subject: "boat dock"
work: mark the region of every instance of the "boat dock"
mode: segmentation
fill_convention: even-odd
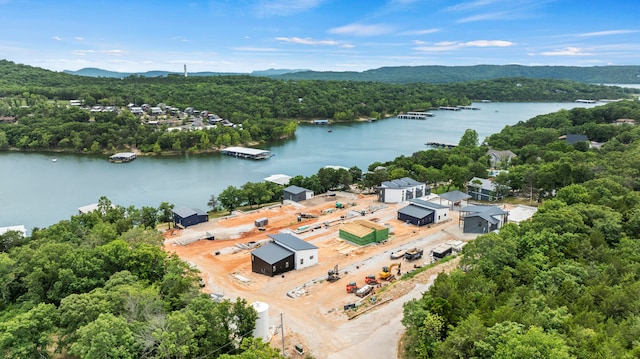
[[[133,161],[137,156],[135,153],[131,152],[126,152],[122,153],[117,153],[109,157],[109,161],[113,163],[123,163]]]
[[[241,147],[228,147],[221,150],[222,155],[223,154],[241,158],[253,159],[255,160],[266,159],[272,156],[271,152],[266,150],[257,149]]]
[[[437,108],[439,109],[438,110],[455,111],[461,111],[461,108],[459,107],[441,106]]]
[[[464,110],[480,110],[480,107],[468,106],[457,106],[457,108]]]
[[[433,117],[434,115],[433,113],[427,112],[418,112],[414,111],[412,112],[402,113],[397,115],[397,118],[402,119],[411,119],[424,120],[429,117]]]
[[[427,142],[424,144],[431,147],[446,148],[450,149],[457,146],[456,144],[443,143],[441,142],[430,141],[431,142]]]

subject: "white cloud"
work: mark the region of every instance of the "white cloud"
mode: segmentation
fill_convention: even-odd
[[[126,53],[126,51],[122,50],[112,49],[114,50],[109,50],[99,51],[107,55],[114,56],[118,56],[122,55]]]
[[[74,38],[74,40],[78,41],[82,41],[86,40],[82,37],[78,36]]]
[[[499,0],[476,0],[478,1],[465,2],[450,6],[445,9],[447,11],[469,11],[488,6],[500,2]]]
[[[261,1],[255,11],[259,17],[280,16],[288,16],[303,12],[316,7],[321,4],[324,0],[273,0],[269,1]]]
[[[412,49],[423,52],[440,52],[451,51],[467,47],[509,47],[516,44],[510,41],[498,40],[475,40],[473,41],[466,42],[444,41],[435,43],[429,47],[428,43],[422,42],[415,42],[416,44],[425,45],[423,46],[417,46]]]
[[[284,42],[307,45],[314,45],[335,46],[339,46],[340,44],[333,40],[315,40],[310,38],[288,37],[277,37],[276,40]]]
[[[467,42],[463,43],[460,43],[460,46],[471,47],[509,47],[514,45],[514,43],[509,41],[499,40],[476,40],[474,41]]]
[[[456,21],[458,23],[466,23],[479,21],[494,20],[511,20],[514,18],[513,15],[507,12],[500,11],[500,12],[487,13],[483,14],[475,15],[463,18]]]
[[[373,36],[386,34],[392,32],[393,28],[390,26],[382,24],[369,25],[357,24],[352,24],[330,29],[328,32],[330,33],[343,35],[364,36]]]
[[[436,33],[441,31],[442,30],[438,28],[435,28],[431,29],[425,29],[421,30],[405,31],[400,33],[400,35],[415,35],[419,36],[420,35],[424,35]]]
[[[592,32],[579,34],[576,36],[581,37],[587,37],[606,36],[624,34],[635,33],[639,31],[637,30],[610,30],[606,31]]]
[[[58,36],[54,36],[53,39],[57,41],[61,41],[62,39],[62,38]]]
[[[590,56],[594,54],[590,53],[584,51],[586,50],[580,48],[574,47],[565,47],[567,48],[560,49],[553,51],[541,52],[540,54],[544,56]]]

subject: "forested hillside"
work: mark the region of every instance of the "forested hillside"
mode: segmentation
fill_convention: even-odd
[[[640,353],[640,296],[640,172],[640,128],[634,125],[615,125],[615,120],[622,118],[640,120],[640,104],[636,101],[624,101],[590,109],[574,109],[541,116],[505,129],[487,139],[486,144],[497,149],[509,149],[519,155],[514,162],[504,165],[508,172],[498,176],[494,181],[510,188],[514,195],[542,201],[536,216],[519,226],[508,224],[497,233],[483,235],[464,247],[461,268],[449,274],[441,274],[427,293],[405,305],[403,323],[407,326],[406,358],[637,358]],[[558,139],[559,134],[585,134],[592,140],[605,142],[600,149],[590,148],[585,141],[570,145]]]

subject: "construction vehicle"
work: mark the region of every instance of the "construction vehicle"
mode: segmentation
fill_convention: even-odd
[[[349,293],[353,293],[357,292],[360,288],[357,286],[356,282],[351,282],[346,285],[346,292]]]
[[[388,266],[384,266],[379,274],[380,279],[390,281],[395,280],[395,275],[391,274],[394,267],[397,267],[397,274],[400,275],[401,273],[401,263],[394,263]]]
[[[367,295],[372,292],[373,288],[373,286],[369,285],[364,285],[363,287],[358,289],[355,293],[358,297],[363,297]]]
[[[328,271],[327,281],[328,280],[330,282],[334,282],[340,279],[339,273],[338,270],[338,265],[334,265],[336,266],[331,270]]]
[[[413,248],[411,249],[406,251],[404,255],[404,259],[409,261],[418,259],[422,257],[424,250],[420,248]]]
[[[365,283],[369,285],[375,285],[380,284],[376,278],[374,274],[371,274],[365,277]]]

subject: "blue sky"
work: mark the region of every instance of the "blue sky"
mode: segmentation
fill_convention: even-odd
[[[272,68],[307,69],[322,71],[361,71],[387,66],[506,64],[587,66],[610,65],[640,65],[640,29],[637,0],[482,0],[460,1],[438,0],[236,0],[185,1],[88,0],[0,0],[0,58],[57,71],[96,67],[114,71],[131,72],[154,70],[182,71],[185,63],[189,71],[248,72]]]

